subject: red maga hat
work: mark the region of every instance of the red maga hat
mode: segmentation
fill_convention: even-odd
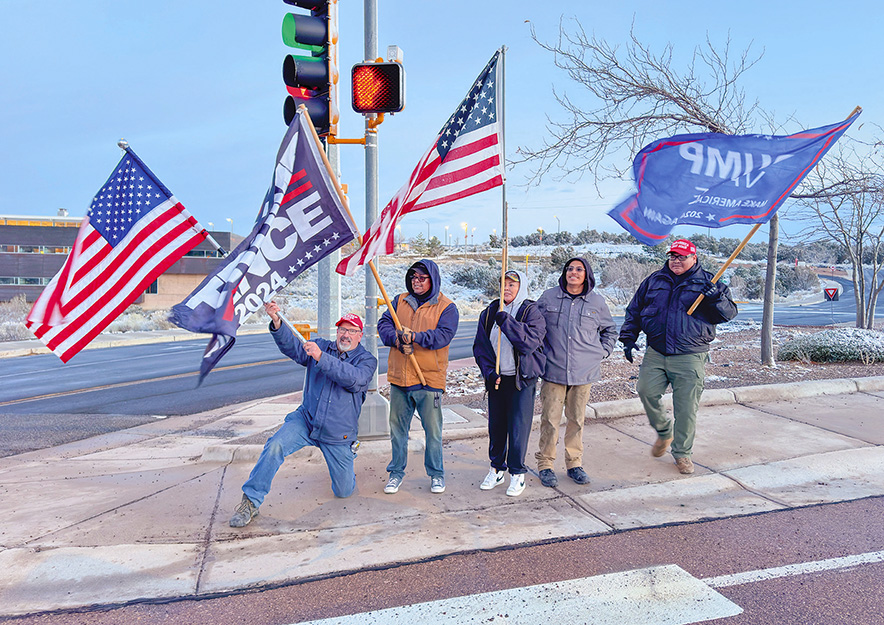
[[[688,240],[684,239],[678,239],[673,242],[667,253],[681,255],[685,256],[689,255],[696,254],[696,246]]]
[[[344,323],[349,323],[357,327],[361,332],[363,329],[363,322],[361,318],[357,315],[353,313],[347,313],[342,316],[334,325],[339,326]]]

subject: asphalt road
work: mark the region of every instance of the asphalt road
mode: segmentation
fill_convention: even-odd
[[[50,354],[4,360],[0,381],[0,457],[57,445],[135,426],[155,420],[191,414],[257,399],[302,390],[305,369],[280,354],[273,339],[267,333],[241,336],[233,348],[207,377],[202,385],[197,387],[199,363],[206,344],[205,338],[189,341],[127,346],[83,351],[66,365]],[[452,359],[471,356],[475,325],[463,323],[449,351]],[[380,349],[380,373],[386,372],[387,348]]]
[[[258,592],[230,593],[215,598],[128,606],[68,614],[39,615],[14,620],[23,625],[100,625],[114,623],[209,624],[244,621],[254,625],[279,625],[354,614],[342,623],[404,623],[388,614],[373,620],[361,613],[423,602],[444,602],[426,606],[423,619],[409,622],[454,623],[451,617],[469,600],[477,622],[647,624],[665,621],[652,615],[667,611],[665,622],[734,625],[781,625],[817,623],[863,625],[879,624],[884,607],[884,564],[880,561],[884,537],[884,524],[872,521],[884,516],[884,498],[877,497],[855,501],[574,539],[488,551],[462,553],[380,570],[365,570]],[[617,579],[642,569],[648,584],[634,583],[597,595],[571,596],[561,585],[570,580]],[[657,585],[652,571],[676,570],[682,583],[676,588]],[[701,590],[714,595],[718,605],[729,602],[732,616],[717,616],[715,600],[700,604],[694,593]],[[527,586],[551,584],[552,611]],[[519,588],[510,604],[499,598],[472,595]],[[614,620],[598,618],[598,613],[611,603],[618,613]],[[576,604],[577,614],[562,614],[568,603]]]
[[[66,365],[50,354],[3,360],[0,384],[0,456],[46,447],[143,424],[152,420],[192,414],[233,404],[302,390],[304,369],[280,354],[269,334],[243,335],[201,386],[197,387],[199,362],[206,344],[206,338],[178,342],[138,345],[83,351]],[[839,279],[845,287],[841,300],[800,306],[776,306],[774,321],[776,325],[823,325],[852,322],[856,316],[850,281]],[[470,357],[475,321],[463,321],[452,344],[450,357],[454,359]],[[761,304],[741,304],[738,319],[761,321]],[[386,371],[387,348],[381,347],[379,362],[380,374]]]

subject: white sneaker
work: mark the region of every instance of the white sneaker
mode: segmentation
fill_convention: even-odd
[[[431,487],[430,491],[434,494],[439,494],[444,493],[445,489],[445,482],[443,477],[439,476],[440,477],[431,477]]]
[[[492,467],[480,486],[480,489],[485,490],[491,490],[496,486],[503,483],[506,475],[505,471],[497,471]]]
[[[515,475],[514,473],[511,477],[510,484],[506,492],[507,497],[508,496],[514,497],[520,495],[524,491],[526,486],[525,481],[525,474],[521,474]]]
[[[403,478],[399,477],[391,476],[385,486],[384,491],[385,494],[393,494],[397,493],[402,483]]]

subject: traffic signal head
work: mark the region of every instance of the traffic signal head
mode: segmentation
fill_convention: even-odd
[[[405,76],[404,69],[399,62],[369,62],[354,65],[351,72],[352,80],[352,106],[354,111],[365,114],[376,113],[391,113],[400,112],[405,107]]]
[[[283,0],[288,4],[309,10],[309,15],[287,13],[283,19],[282,30],[283,41],[287,46],[307,51],[310,55],[292,54],[285,56],[283,67],[283,77],[288,93],[284,107],[284,118],[286,125],[290,124],[296,113],[298,105],[305,104],[318,134],[336,134],[339,115],[337,91],[338,74],[337,65],[337,0]]]

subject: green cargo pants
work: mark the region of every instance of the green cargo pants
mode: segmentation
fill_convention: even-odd
[[[691,457],[696,427],[696,415],[705,380],[705,365],[708,360],[708,353],[664,356],[649,346],[640,367],[637,391],[644,407],[651,426],[657,431],[659,437],[666,439],[672,437],[671,453],[674,458]],[[662,403],[662,396],[670,384],[672,387],[674,425]]]

